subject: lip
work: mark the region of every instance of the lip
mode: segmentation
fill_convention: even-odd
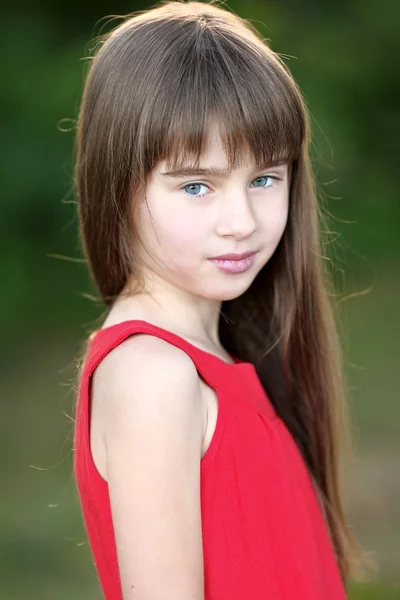
[[[258,251],[251,251],[244,253],[240,254],[236,254],[232,253],[213,257],[209,260],[241,260],[250,256],[251,256],[257,252]]]

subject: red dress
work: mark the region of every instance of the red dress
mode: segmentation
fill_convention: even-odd
[[[205,600],[344,600],[346,595],[326,525],[309,475],[297,446],[285,425],[276,413],[261,384],[254,366],[245,362],[228,363],[216,356],[200,349],[173,333],[142,320],[130,320],[97,331],[91,339],[80,381],[74,438],[74,471],[86,530],[98,575],[106,600],[123,600],[107,483],[99,474],[91,456],[89,440],[89,380],[94,370],[108,352],[134,333],[146,333],[161,338],[185,351],[192,359],[204,380],[217,391],[218,415],[214,436],[201,462],[201,504],[204,562]]]

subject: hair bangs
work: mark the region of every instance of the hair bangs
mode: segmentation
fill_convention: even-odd
[[[203,37],[181,54],[181,64],[177,67],[176,55],[173,64],[175,85],[168,90],[174,95],[168,103],[168,120],[161,117],[165,112],[165,97],[158,95],[154,98],[152,109],[153,117],[147,120],[151,129],[146,138],[152,142],[147,151],[152,151],[151,168],[161,160],[166,160],[168,169],[174,170],[190,165],[196,168],[207,150],[210,133],[217,131],[220,135],[227,159],[229,171],[234,169],[247,160],[248,155],[257,168],[275,164],[279,160],[293,161],[299,157],[306,130],[303,106],[280,61],[266,51],[260,60],[258,47],[256,51],[248,44],[240,44],[237,39],[222,38],[217,42],[211,33],[204,32]]]

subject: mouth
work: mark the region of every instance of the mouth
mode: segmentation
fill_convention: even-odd
[[[250,251],[240,254],[235,254],[233,253],[216,256],[209,259],[211,260],[242,260],[249,257],[250,256],[254,255],[257,251]]]
[[[256,259],[256,251],[251,253],[247,253],[245,257],[240,259],[220,258],[209,259],[217,268],[224,272],[229,273],[241,273],[247,271],[254,263]],[[232,255],[236,257],[239,255]]]

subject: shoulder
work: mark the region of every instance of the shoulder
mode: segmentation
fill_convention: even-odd
[[[92,390],[93,411],[103,439],[106,445],[114,444],[117,439],[122,440],[122,432],[130,429],[130,435],[139,424],[142,428],[151,423],[153,427],[163,427],[166,422],[177,429],[190,427],[196,441],[198,437],[201,445],[206,419],[206,411],[202,400],[200,382],[196,367],[189,355],[179,348],[155,336],[144,334],[135,334],[124,341],[107,354],[98,366],[93,375]],[[152,435],[157,435],[155,430]]]
[[[189,355],[179,348],[153,335],[138,333],[129,337],[114,348],[106,355],[98,366],[93,376],[101,390],[119,391],[133,384],[136,387],[149,385],[149,391],[158,386],[161,379],[192,387],[199,387],[199,380],[196,367]]]

